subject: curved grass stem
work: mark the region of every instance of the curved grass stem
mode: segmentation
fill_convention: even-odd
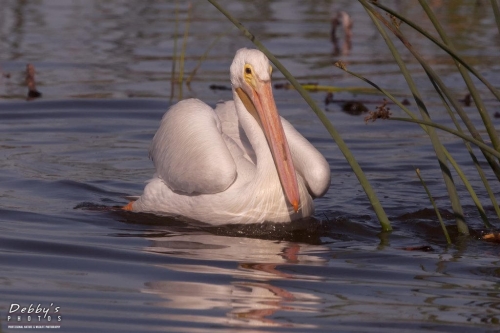
[[[443,125],[428,121],[416,119],[412,119],[397,117],[391,117],[387,119],[389,120],[402,121],[415,123],[436,128],[446,132],[450,133],[463,139],[475,145],[481,149],[486,151],[498,158],[500,158],[500,153],[493,148],[478,140],[470,136],[468,136],[458,131]]]
[[[424,0],[419,0],[421,4],[443,39],[450,47],[446,45],[442,45],[425,31],[412,22],[379,3],[372,3],[376,6],[397,17],[408,24],[441,47],[451,55],[456,62],[458,67],[464,78],[472,96],[475,96],[475,102],[492,141],[494,148],[498,151],[495,141],[498,145],[498,137],[490,118],[484,107],[483,103],[468,74],[464,69],[462,65],[470,70],[474,73],[473,68],[463,61],[454,51],[451,42],[448,38],[435,18],[432,12]],[[460,104],[439,77],[413,48],[410,43],[406,40],[399,30],[390,26],[385,20],[384,24],[398,37],[424,68],[429,78],[437,91],[443,100],[444,104],[448,108],[447,103],[443,95],[443,93],[460,116],[469,131],[474,138],[482,142],[483,141],[478,131]],[[500,218],[500,209],[481,167],[473,153],[468,146],[469,152],[497,214]],[[483,154],[498,180],[500,180],[500,166],[493,156],[482,149]],[[450,114],[460,132],[460,127],[457,122],[453,119],[453,113]],[[378,13],[376,13],[381,21],[383,20]],[[482,81],[489,87],[489,83]],[[492,91],[494,94],[499,91]],[[484,222],[487,226],[490,224]]]
[[[431,194],[422,177],[421,176],[419,168],[415,169],[417,175],[428,196],[431,203],[435,211],[439,221],[448,244],[451,244],[451,240],[446,228],[446,227],[439,212],[438,208]]]
[[[465,61],[465,60],[446,45],[442,43],[431,35],[426,31],[420,27],[410,20],[389,8],[381,4],[380,1],[370,0],[373,5],[404,22],[423,35],[428,39],[434,43],[446,52],[466,68],[484,84],[492,93],[496,98],[500,100],[500,91],[496,88],[488,81],[476,70]]]
[[[454,159],[445,147],[443,147],[444,152],[448,160],[454,168],[469,192],[486,226],[487,227],[491,227],[486,215],[485,211],[480,202],[475,192],[470,183],[456,161]],[[358,78],[373,86],[374,88],[378,90],[406,113],[411,119],[417,119],[417,117],[390,93],[373,82],[360,75],[349,70],[344,66],[337,66],[339,67],[349,74]],[[492,191],[486,179],[485,175],[470,147],[470,145],[465,139],[464,141],[470,154],[487,191],[497,215],[500,217],[500,209]],[[422,124],[419,124],[424,131],[428,134],[428,130],[426,126]]]
[[[179,88],[179,100],[182,100],[183,96],[182,84],[184,79],[184,71],[185,57],[187,41],[189,35],[189,31],[191,20],[192,5],[190,3],[188,6],[188,12],[185,25],[185,29],[183,39],[182,50],[180,55],[179,74],[178,80]]]
[[[171,86],[170,97],[170,101],[171,103],[174,97],[175,87],[176,66],[177,60],[177,49],[178,33],[179,15],[178,10],[179,12],[179,8],[178,0],[176,0],[175,5],[175,26],[174,35],[173,39],[174,39],[172,62],[171,71]]]
[[[467,70],[454,58],[455,63],[465,82],[473,99],[481,117],[484,125],[487,131],[493,146],[498,151],[500,151],[500,142],[496,130],[483,102]],[[444,42],[453,52],[456,52],[452,43],[452,42],[445,32],[440,23],[425,0],[419,0],[419,2]]]
[[[460,116],[472,136],[478,140],[483,141],[478,131],[451,91],[446,86],[441,79],[421,56],[412,46],[407,39],[403,36],[401,32],[393,26],[390,23],[363,0],[359,0],[365,7],[368,10],[390,30],[397,37],[398,37],[403,44],[412,54],[418,61],[425,71],[432,83],[438,86],[441,91],[446,97],[447,99]],[[483,151],[485,158],[499,181],[500,181],[500,166],[495,159],[485,151]],[[419,104],[419,100],[417,100],[417,104]]]
[[[417,57],[409,44],[403,38],[400,32],[390,24],[364,0],[358,0],[363,6],[382,36],[399,67],[413,95],[422,117],[425,121],[431,123],[429,114],[415,83],[395,46],[385,30],[380,23],[381,22],[389,28],[396,36],[400,38],[407,48]],[[458,229],[462,234],[470,234],[467,226],[458,194],[452,177],[448,165],[446,157],[443,151],[443,147],[434,129],[429,127],[428,132],[438,161],[448,193]]]
[[[491,0],[491,3],[493,10],[499,34],[500,34],[500,11],[499,6],[497,0]]]

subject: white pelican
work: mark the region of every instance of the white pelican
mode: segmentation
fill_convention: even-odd
[[[323,196],[330,186],[330,168],[324,157],[287,121],[279,116],[272,93],[271,78],[272,68],[266,56],[261,51],[243,48],[237,51],[230,69],[230,74],[234,101],[219,103],[214,109],[198,99],[183,100],[171,107],[163,116],[160,126],[153,139],[149,153],[156,170],[155,177],[146,185],[143,195],[122,208],[136,212],[149,212],[159,214],[178,215],[213,224],[250,223],[267,221],[286,222],[309,216],[314,212],[313,198]]]

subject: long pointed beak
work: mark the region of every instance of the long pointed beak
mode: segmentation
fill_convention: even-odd
[[[265,82],[257,81],[257,86],[251,91],[254,93],[251,97],[256,110],[261,122],[262,128],[267,139],[283,189],[288,200],[293,207],[296,213],[299,209],[300,198],[296,174],[288,144],[277,109],[273,95],[270,81]]]

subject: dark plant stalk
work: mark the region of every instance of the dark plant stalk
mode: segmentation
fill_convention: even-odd
[[[338,132],[331,123],[324,112],[318,108],[315,102],[306,91],[289,72],[265,46],[248,30],[214,0],[207,0],[213,5],[233,23],[248,39],[254,43],[259,50],[263,52],[276,67],[289,81],[309,105],[314,112],[318,117],[337,144],[358,179],[366,194],[375,212],[384,231],[391,231],[392,228],[385,212],[379,200],[369,182],[352,154]]]

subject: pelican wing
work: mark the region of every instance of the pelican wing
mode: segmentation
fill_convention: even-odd
[[[297,171],[304,179],[309,192],[312,197],[320,197],[324,195],[328,189],[330,185],[331,176],[330,167],[324,156],[285,119],[281,118],[284,130],[289,146],[291,152],[294,165]]]
[[[189,99],[180,102],[171,107],[163,116],[160,126],[153,139],[149,153],[156,169],[157,174],[165,183],[168,187],[174,191],[190,194],[207,194],[221,192],[225,190],[233,183],[237,176],[236,165],[222,137],[222,127],[216,114],[212,108],[198,99]]]

